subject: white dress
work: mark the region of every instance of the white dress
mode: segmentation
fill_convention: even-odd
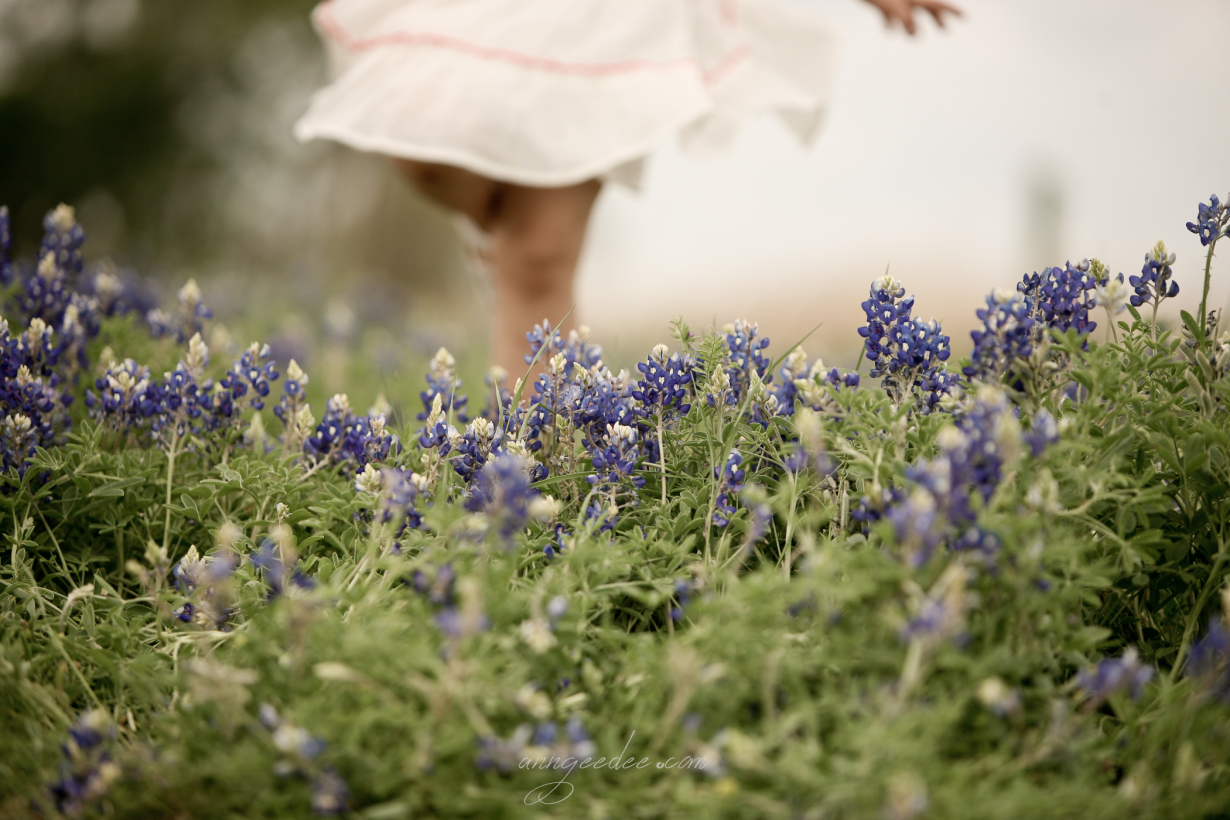
[[[531,186],[563,186],[603,176],[636,186],[644,157],[677,132],[687,149],[710,153],[728,145],[743,120],[773,110],[806,142],[815,134],[828,104],[838,42],[833,31],[806,9],[778,0],[325,0],[313,11],[313,22],[329,47],[334,80],[314,94],[308,110],[294,127],[298,140],[331,139],[365,151],[460,166],[494,179]]]

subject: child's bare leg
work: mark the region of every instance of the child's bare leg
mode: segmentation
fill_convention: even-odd
[[[492,274],[496,304],[492,327],[494,362],[507,370],[514,381],[528,371],[523,357],[528,350],[525,334],[545,318],[557,326],[574,306],[574,278],[591,211],[602,184],[596,179],[577,185],[558,188],[535,188],[512,185],[503,185],[497,213],[492,223]],[[575,310],[564,324],[564,332],[576,323]]]
[[[484,231],[489,231],[499,207],[503,185],[462,168],[435,163],[429,163],[394,157],[392,161],[417,189],[430,199],[448,209],[464,214]]]

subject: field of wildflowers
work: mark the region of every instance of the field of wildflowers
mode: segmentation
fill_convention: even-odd
[[[1159,242],[1129,279],[1094,259],[1047,269],[987,298],[969,360],[955,363],[940,323],[920,319],[904,285],[887,275],[870,284],[859,369],[828,368],[797,346],[772,352],[752,321],[697,335],[682,323],[631,372],[611,373],[584,331],[561,335],[545,322],[528,333],[527,382],[497,371],[465,394],[448,351],[435,355],[418,407],[356,409],[343,393],[311,406],[308,373],[294,361],[274,362],[266,345],[211,351],[204,340],[211,315],[191,280],[169,314],[151,302],[140,280],[83,261],[83,231],[65,206],[49,214],[38,260],[24,265],[10,259],[7,213],[0,209],[0,514],[5,542],[0,582],[0,817],[240,818],[325,816],[677,818],[1223,817],[1230,800],[1230,334],[1206,302],[1214,248],[1230,227],[1230,209],[1213,196],[1190,225],[1206,255],[1201,311],[1175,330],[1158,326],[1158,306],[1178,293],[1171,252]]]

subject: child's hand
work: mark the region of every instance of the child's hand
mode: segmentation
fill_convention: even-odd
[[[891,27],[896,23],[900,23],[911,36],[917,33],[917,26],[913,18],[914,10],[920,9],[930,14],[941,28],[945,26],[944,13],[960,16],[962,12],[957,8],[939,0],[865,0],[880,10],[884,16],[886,24]]]

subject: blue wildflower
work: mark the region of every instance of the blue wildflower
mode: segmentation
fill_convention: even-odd
[[[285,557],[285,551],[271,537],[263,541],[261,548],[251,554],[252,564],[260,570],[269,587],[268,597],[272,599],[289,592],[314,588],[315,582],[300,570],[293,555]]]
[[[1032,307],[1023,293],[997,290],[987,297],[987,306],[975,313],[984,326],[971,332],[974,345],[971,355],[971,364],[962,370],[966,378],[994,382],[1011,371],[1014,362],[1029,358],[1033,349],[1033,329],[1037,320],[1031,315]]]
[[[1226,235],[1230,228],[1230,203],[1222,203],[1214,193],[1208,204],[1200,203],[1198,209],[1198,217],[1195,223],[1190,222],[1185,225],[1189,231],[1198,235],[1203,246],[1208,246],[1215,243],[1220,237]]]
[[[1029,430],[1021,436],[1029,447],[1033,456],[1037,458],[1050,445],[1059,440],[1059,431],[1058,424],[1053,416],[1047,410],[1041,410],[1034,418]]]
[[[743,460],[742,455],[737,449],[733,449],[722,468],[714,471],[717,479],[717,492],[713,517],[713,523],[717,526],[726,527],[737,510],[732,501],[744,488],[745,471],[741,467]]]
[[[1230,633],[1223,618],[1215,617],[1210,622],[1206,634],[1192,645],[1186,669],[1187,675],[1200,681],[1205,693],[1223,702],[1230,702]]]
[[[1119,692],[1127,690],[1133,700],[1138,699],[1143,692],[1144,688],[1155,675],[1155,668],[1140,662],[1137,650],[1129,647],[1120,658],[1103,660],[1090,670],[1082,670],[1078,677],[1078,684],[1095,702],[1102,702]]]
[[[462,384],[455,371],[455,358],[442,346],[433,358],[426,379],[428,388],[419,394],[425,409],[415,417],[420,421],[425,421],[431,413],[437,397],[440,397],[442,410],[445,415],[455,417],[462,425],[468,421],[465,411],[468,397],[458,392]]]
[[[950,338],[943,333],[940,323],[934,320],[926,321],[911,317],[914,298],[904,298],[905,288],[891,276],[886,275],[872,282],[869,299],[862,304],[868,323],[857,330],[864,339],[864,350],[872,366],[869,374],[875,378],[882,378],[882,387],[899,403],[917,388],[919,408],[929,413],[955,384],[955,379],[947,373],[943,364],[950,356]]]
[[[1076,264],[1066,263],[1064,268],[1048,267],[1040,274],[1026,275],[1016,289],[1024,295],[1031,305],[1031,315],[1039,322],[1039,330],[1035,331],[1035,339],[1040,338],[1041,328],[1053,329],[1065,334],[1070,328],[1082,335],[1092,332],[1098,325],[1089,319],[1089,311],[1094,305],[1094,292],[1099,282],[1090,274],[1091,264],[1088,259]]]
[[[115,729],[108,716],[100,710],[92,710],[81,714],[69,730],[69,738],[62,748],[63,756],[60,764],[59,779],[48,788],[57,810],[66,816],[79,817],[105,797],[111,786],[123,774],[120,766],[111,759],[110,746],[115,736]]]
[[[591,452],[592,464],[595,471],[585,479],[592,485],[616,488],[624,483],[638,489],[645,485],[647,479],[642,475],[636,475],[635,470],[639,456],[637,431],[632,427],[620,424],[611,424],[608,428],[600,447]]]
[[[770,338],[760,336],[758,323],[739,319],[724,328],[730,356],[729,376],[732,404],[738,402],[753,383],[753,375],[764,384],[770,384],[773,378],[769,370],[771,363],[765,352],[770,343]]]
[[[524,529],[530,518],[530,503],[539,493],[531,487],[530,464],[525,457],[504,452],[486,462],[468,491],[465,506],[470,512],[483,512],[493,524],[502,544],[507,548],[512,548],[515,534]]]
[[[1177,296],[1179,292],[1179,286],[1172,278],[1173,274],[1172,265],[1176,258],[1174,253],[1167,253],[1164,243],[1159,242],[1145,257],[1145,263],[1139,276],[1131,276],[1128,281],[1136,292],[1129,298],[1133,307],[1139,307],[1144,304],[1152,304],[1155,313],[1163,300]]]

